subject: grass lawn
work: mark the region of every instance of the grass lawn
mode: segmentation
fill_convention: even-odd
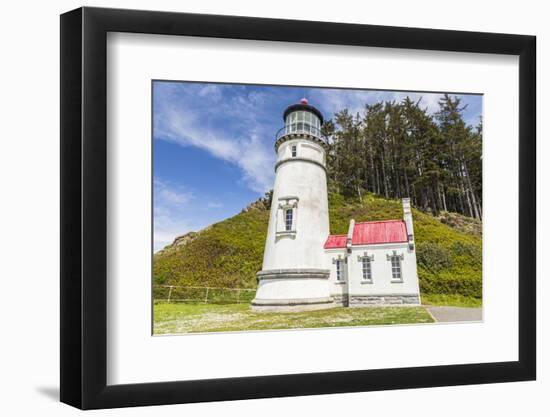
[[[475,307],[479,308],[482,307],[482,299],[480,298],[468,297],[457,294],[421,294],[421,300],[423,305],[442,306],[465,307]]]
[[[249,304],[229,304],[225,305],[205,304],[174,304],[160,303],[154,305],[154,334],[168,334],[232,331],[287,329],[379,325],[423,323],[430,323],[434,321],[430,314],[422,307],[399,307],[335,308],[324,310],[288,313],[256,313],[251,311]]]

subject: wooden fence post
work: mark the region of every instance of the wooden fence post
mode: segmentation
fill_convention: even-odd
[[[170,303],[172,290],[173,288],[173,286],[170,286],[169,289],[169,291],[167,303]]]
[[[206,289],[205,302],[204,300],[205,304],[207,304],[208,300],[208,296],[209,288],[208,286]]]

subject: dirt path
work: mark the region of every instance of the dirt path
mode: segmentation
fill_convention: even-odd
[[[426,308],[433,317],[437,322],[455,322],[478,321],[482,321],[482,308],[449,307],[447,306],[426,306]]]

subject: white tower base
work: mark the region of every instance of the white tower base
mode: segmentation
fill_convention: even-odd
[[[330,271],[325,269],[318,269],[309,268],[305,269],[285,269],[261,271],[257,274],[259,281],[256,297],[251,303],[252,311],[268,311],[287,312],[313,310],[330,308],[336,306],[332,297],[328,296],[329,292],[329,281]]]

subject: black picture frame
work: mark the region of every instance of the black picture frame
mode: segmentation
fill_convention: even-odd
[[[82,409],[90,409],[322,394],[534,380],[536,376],[536,205],[536,38],[532,36],[319,22],[163,12],[94,8],[84,7],[61,15],[61,310],[61,401]],[[106,263],[107,253],[107,179],[106,42],[108,32],[120,32],[328,44],[516,55],[519,59],[519,361],[507,362],[264,376],[107,386],[107,303]]]

